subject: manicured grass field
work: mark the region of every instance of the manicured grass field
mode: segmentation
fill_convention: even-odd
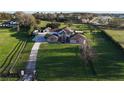
[[[86,80],[88,78],[93,77],[92,73],[91,72],[93,71],[86,72],[86,69],[83,62],[81,60],[79,55],[79,51],[78,46],[80,45],[70,44],[51,44],[46,43],[42,44],[39,50],[38,56],[37,69],[38,75],[37,79],[40,80],[82,80],[82,79]],[[88,75],[89,77],[86,76]],[[88,68],[87,69],[88,71]]]
[[[70,27],[71,29],[81,31],[87,31],[88,30],[88,26],[85,24],[72,24]]]
[[[122,48],[123,47],[124,49],[124,30],[105,30],[105,31],[109,36],[113,38],[113,40],[114,40],[120,44]]]
[[[27,61],[29,57],[30,52],[33,45],[33,42],[31,41],[31,37],[30,37],[24,32],[17,32],[11,29],[0,29],[0,46],[1,44],[0,49],[0,67],[1,65],[0,69],[0,73],[3,74],[8,72],[6,71],[11,71],[11,73],[19,73],[20,70],[25,68]],[[16,80],[19,78],[17,77],[4,77],[2,78],[1,76],[0,80]]]
[[[16,38],[12,36],[12,35],[16,33],[16,32],[13,31],[12,33],[11,29],[0,29],[0,67],[1,65],[2,64],[4,59],[5,59],[7,55],[11,50],[13,47],[14,49],[14,47],[17,43],[17,42],[20,40]]]
[[[93,36],[94,36],[95,40],[93,41],[95,42],[91,41],[93,47],[96,51],[97,57],[95,61],[94,62],[94,66],[97,73],[97,75],[96,79],[99,80],[124,80],[124,55],[123,50],[122,52],[120,48],[118,48],[118,47],[115,43],[111,41],[111,39],[106,36],[103,32],[99,31],[94,35],[90,34],[89,34],[86,36],[92,40]]]

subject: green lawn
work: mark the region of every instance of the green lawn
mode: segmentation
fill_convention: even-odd
[[[87,71],[86,73],[86,69],[83,62],[81,60],[79,55],[79,51],[78,46],[80,45],[70,44],[51,44],[45,43],[41,45],[39,50],[38,57],[37,66],[38,78],[36,79],[41,80],[86,80],[91,77],[94,77],[92,73],[92,71],[88,70],[90,68],[87,68],[88,73]],[[88,76],[90,77],[87,77]]]
[[[17,32],[12,32],[11,29],[0,29],[0,67],[3,61],[6,57],[8,53],[12,50],[12,47],[13,49],[15,45],[16,45],[19,40],[19,39],[16,38],[12,36],[12,35],[16,33]]]
[[[100,32],[98,32],[94,35],[89,34],[89,35],[86,36],[88,37],[92,40],[93,40],[93,35],[95,39],[93,43],[93,41],[91,41],[91,43],[93,47],[96,51],[97,57],[95,61],[94,62],[95,69],[97,73],[97,80],[124,80],[124,55],[123,50],[122,52],[120,48],[118,48],[118,47],[115,43],[110,40],[104,33],[99,31]]]
[[[41,21],[39,25],[37,26],[41,27],[45,27],[48,23],[52,23],[49,21]]]
[[[105,30],[105,31],[109,36],[113,38],[113,40],[115,40],[117,42],[124,48],[124,30]]]
[[[72,24],[70,27],[71,29],[76,30],[83,31],[87,31],[88,30],[88,26],[85,24]]]
[[[4,71],[5,74],[7,70],[12,66],[14,68],[10,71],[13,73],[17,73],[19,70],[24,69],[25,69],[26,64],[29,57],[29,55],[33,45],[32,38],[28,36],[25,32],[17,32],[11,29],[0,29],[0,35],[1,33],[0,38],[0,67],[1,65],[0,71],[3,71],[4,68],[6,68]],[[16,80],[19,78],[17,77],[2,77],[4,78],[0,78],[0,80]],[[7,61],[4,60],[7,59]],[[9,53],[9,57],[8,55]],[[4,66],[3,64],[4,62]]]

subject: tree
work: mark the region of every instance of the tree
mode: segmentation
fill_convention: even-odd
[[[41,23],[41,20],[40,19],[36,19],[36,23],[39,24]]]
[[[93,49],[91,47],[87,39],[83,40],[85,41],[80,45],[80,56],[83,61],[84,61],[85,65],[86,68],[88,64],[89,65],[93,74],[96,75],[96,74],[93,64],[93,60],[95,57],[95,53]]]
[[[12,14],[3,12],[1,12],[0,15],[0,19],[3,20],[10,20],[12,18]]]
[[[17,22],[19,23],[20,30],[24,30],[28,32],[29,36],[30,35],[32,31],[33,31],[35,26],[36,26],[36,19],[34,18],[35,17],[30,14],[27,14],[23,12],[16,12],[15,14]]]
[[[124,22],[124,20],[120,18],[112,18],[114,19],[110,20],[108,25],[114,27],[119,27],[123,26]]]
[[[51,27],[52,29],[57,28],[61,25],[60,24],[55,22],[51,23],[49,23],[45,26],[47,27]]]

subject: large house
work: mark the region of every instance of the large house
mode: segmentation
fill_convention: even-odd
[[[78,42],[78,44],[83,42],[85,39],[84,35],[83,37],[82,35],[82,31],[74,31],[67,27],[65,27],[61,29],[58,28],[52,29],[49,27],[46,28],[42,31],[44,32],[40,34],[45,34],[43,35],[45,36],[41,35],[41,37],[43,37],[47,42],[51,42],[51,43],[55,42],[68,43],[72,43],[77,44]],[[38,31],[37,30],[35,31],[34,32],[34,33]]]

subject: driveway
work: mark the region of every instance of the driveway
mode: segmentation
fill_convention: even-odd
[[[44,37],[46,33],[38,33],[38,35],[33,38],[33,41],[38,42],[45,42],[46,40]]]
[[[29,58],[27,65],[25,70],[24,75],[22,79],[24,81],[33,81],[35,78],[36,69],[36,65],[38,50],[39,48],[41,43],[46,41],[44,37],[45,34],[40,33],[36,36],[35,37],[33,40],[34,42],[35,40],[35,42],[32,48]]]

